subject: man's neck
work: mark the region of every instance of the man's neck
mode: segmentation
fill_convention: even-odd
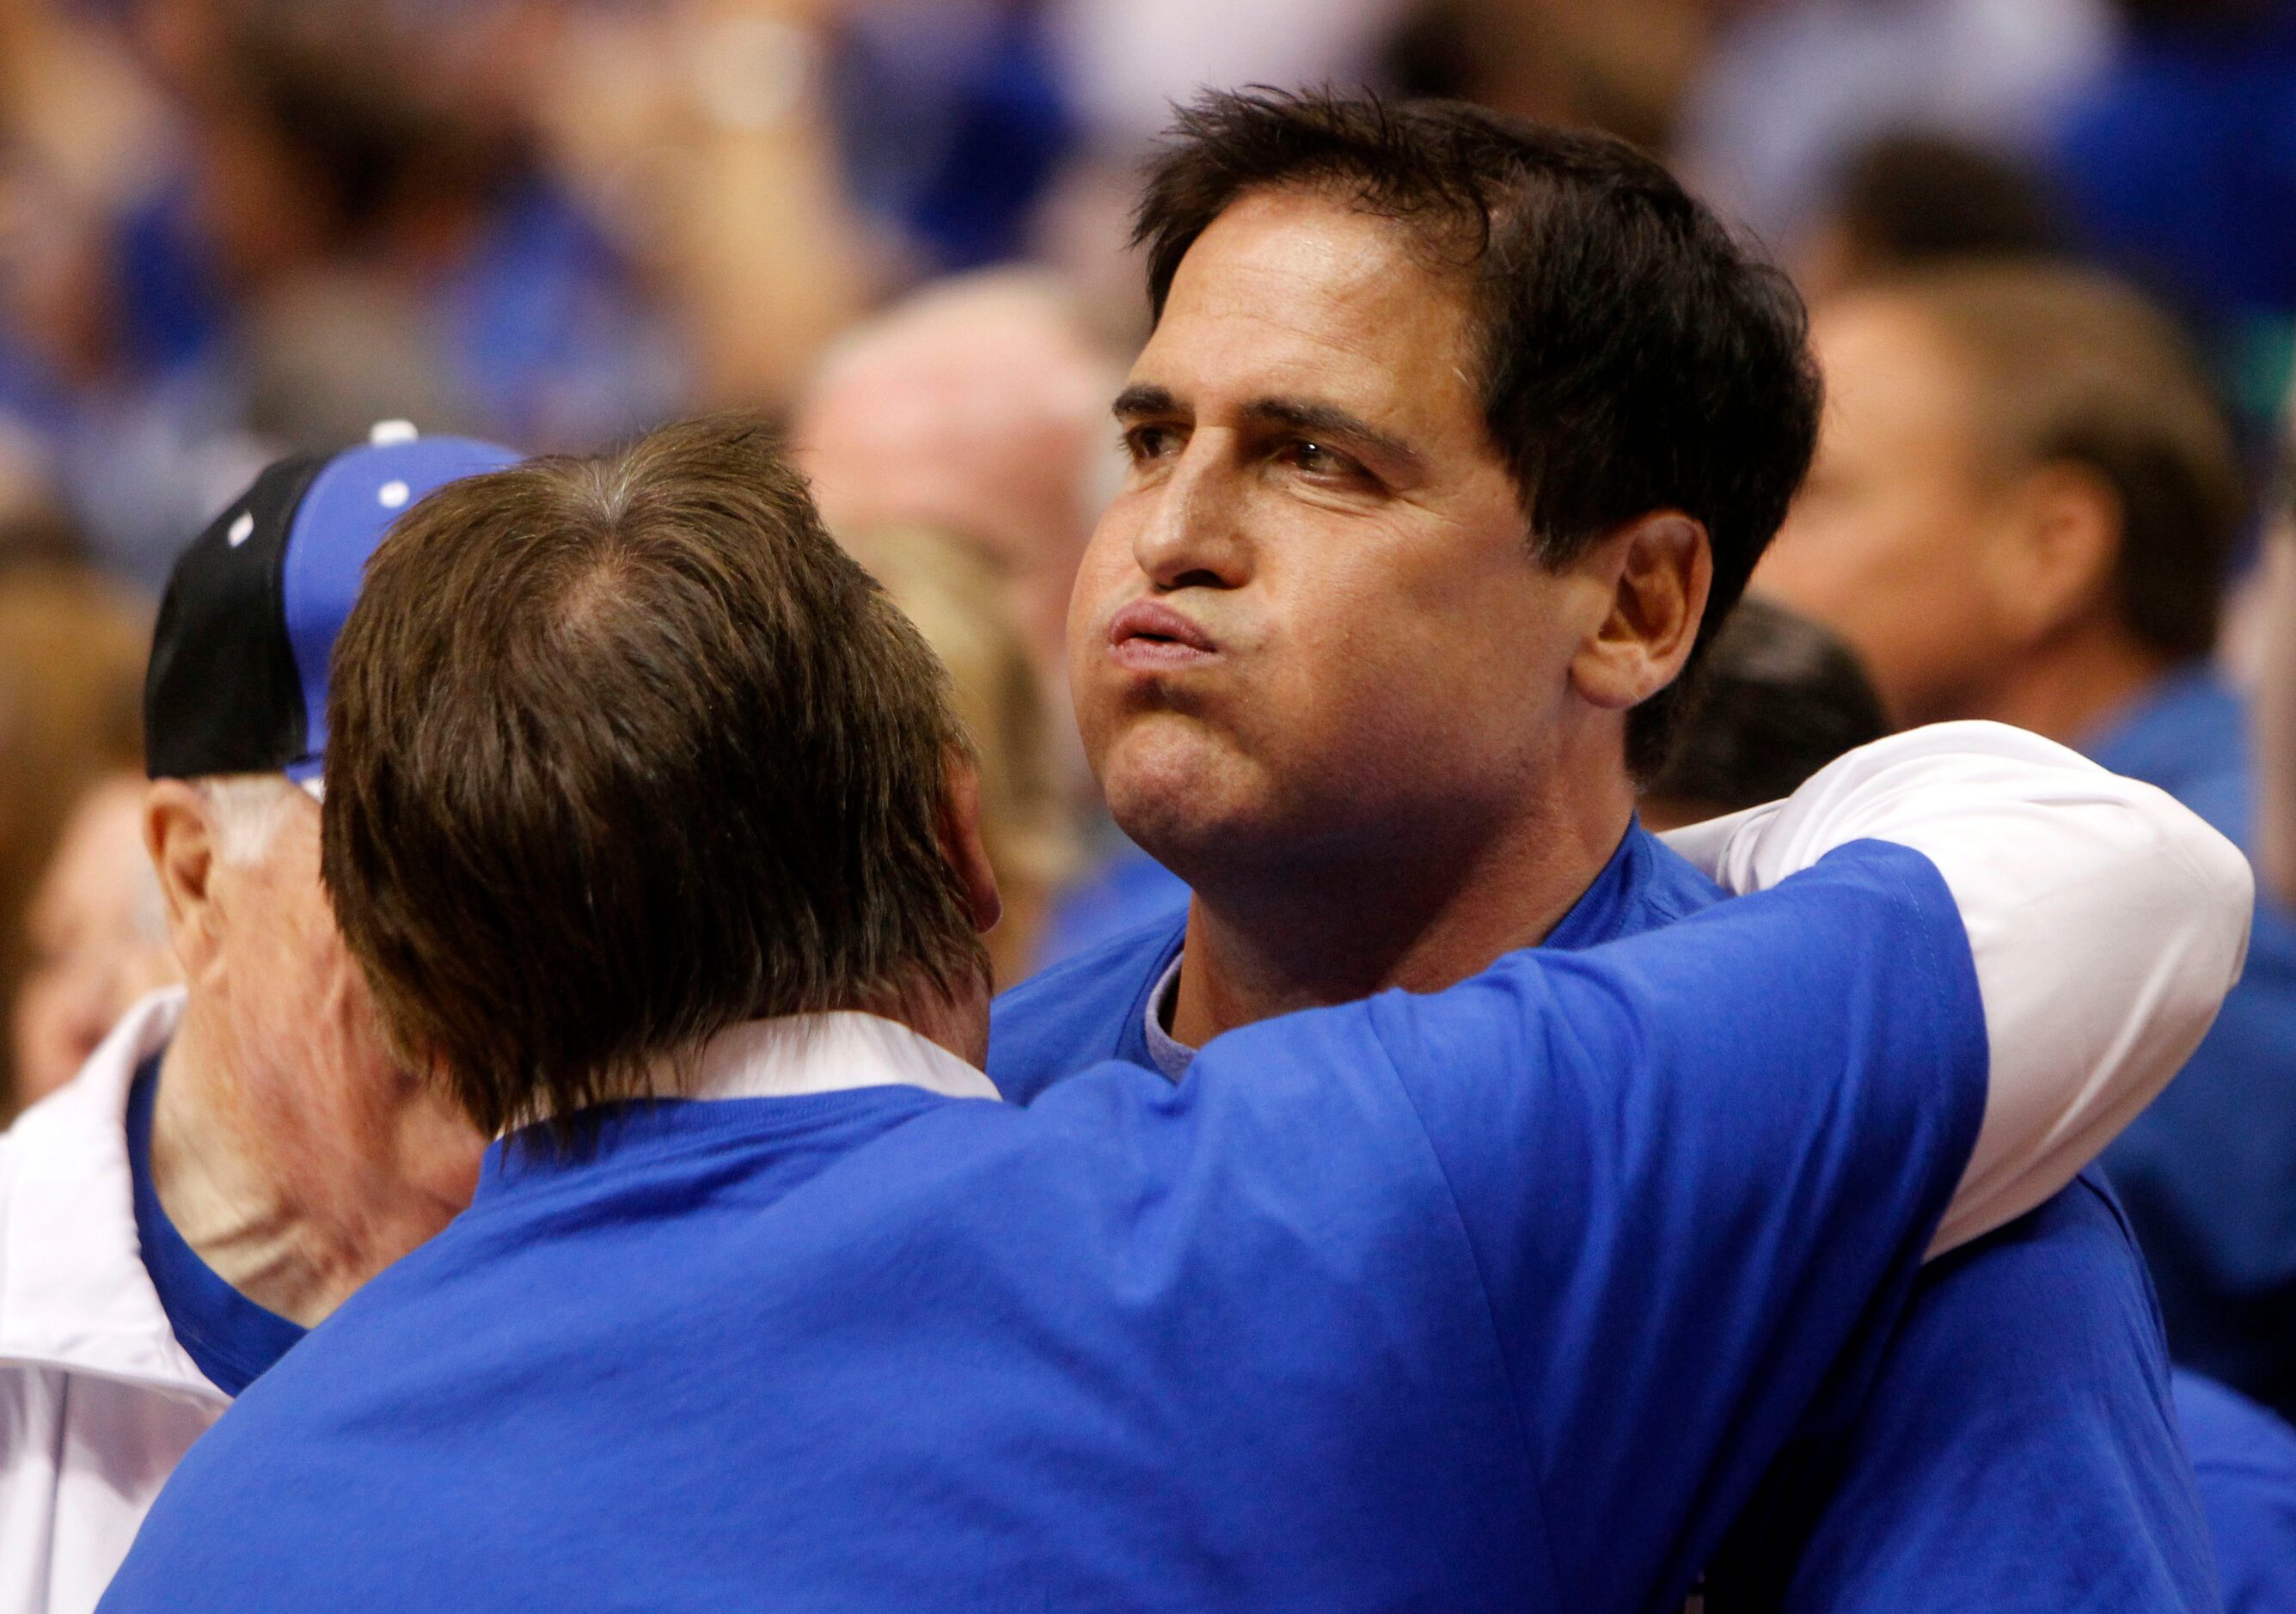
[[[1612,789],[1580,790],[1462,851],[1412,857],[1417,831],[1399,828],[1393,845],[1346,866],[1288,866],[1277,873],[1199,883],[1192,904],[1171,1029],[1177,1041],[1194,1047],[1224,1031],[1285,1012],[1359,999],[1391,987],[1423,992],[1443,989],[1483,971],[1503,954],[1542,941],[1592,884],[1616,848],[1632,816],[1632,789],[1621,770]]]
[[[1983,717],[2013,725],[2077,748],[2092,741],[2106,724],[2131,705],[2169,670],[2171,663],[2159,652],[2139,643],[2115,624],[2096,623],[2076,627],[2022,659],[2016,669],[1969,709],[1950,716]]]
[[[452,1192],[410,1181],[400,1156],[432,1122],[360,1105],[331,1106],[317,1094],[334,1072],[300,1071],[275,1082],[248,1072],[223,1028],[193,1012],[162,1059],[150,1157],[154,1187],[170,1223],[216,1274],[249,1299],[297,1323],[312,1326],[376,1273],[440,1229],[459,1207]]]

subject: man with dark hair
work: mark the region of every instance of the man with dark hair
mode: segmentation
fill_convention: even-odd
[[[1286,1017],[1208,1047],[1185,1090],[1139,1067],[1104,1063],[1029,1110],[1002,1104],[979,1069],[988,1003],[976,930],[996,914],[964,747],[922,642],[817,525],[797,478],[750,427],[705,422],[596,462],[538,462],[458,485],[412,512],[376,556],[335,660],[324,872],[391,1037],[484,1125],[517,1127],[490,1152],[473,1208],[299,1346],[204,1440],[160,1503],[105,1603],[109,1609],[534,1608],[1642,1610],[1681,1588],[1686,1550],[1746,1487],[1861,1317],[1893,1312],[1925,1244],[1953,1245],[2054,1189],[2197,1036],[2237,959],[2245,868],[2181,809],[2031,737],[1985,727],[1915,737],[1846,759],[1808,799],[1709,837],[1717,868],[1764,890],[1671,931],[1569,960],[1522,954],[1459,989]],[[2132,948],[2097,920],[2131,888],[2161,914],[2161,933]]]
[[[2053,265],[1943,269],[1878,285],[1824,308],[1816,340],[1836,392],[1816,469],[1762,576],[1769,592],[1835,627],[1858,649],[1899,721],[1980,717],[2020,724],[2174,794],[2244,848],[2251,844],[2258,794],[2244,702],[2211,670],[2226,565],[2248,506],[2231,429],[2196,357],[2169,320],[2128,287],[2090,271]],[[2133,1126],[2103,1162],[2148,1258],[2175,1357],[2278,1409],[2296,1411],[2296,914],[2269,897],[2259,904],[2244,982],[2177,1086]]]
[[[1139,220],[1157,324],[1117,405],[1132,467],[1087,552],[1071,613],[1071,680],[1084,741],[1119,826],[1193,887],[1191,909],[1029,981],[999,1003],[989,1069],[1006,1096],[1029,1101],[1099,1057],[1147,1063],[1184,1086],[1194,1048],[1238,1026],[1390,987],[1439,991],[1524,945],[1573,950],[1675,922],[1720,894],[1633,821],[1636,777],[1654,772],[1697,664],[1784,516],[1812,450],[1818,395],[1796,296],[1653,161],[1604,136],[1546,128],[1475,108],[1252,94],[1210,96],[1188,113],[1151,175]],[[1726,1556],[1738,1581],[1810,1609],[2207,1607],[2206,1534],[2177,1437],[2145,1278],[2102,1185],[2084,1182],[2020,1229],[1926,1276],[1905,1336],[1874,1331],[1772,1485],[1797,1506],[1765,1506]],[[1999,1495],[1986,1533],[1936,1530],[1975,1485]]]

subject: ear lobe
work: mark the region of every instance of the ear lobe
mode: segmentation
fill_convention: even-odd
[[[937,832],[942,855],[964,885],[977,931],[987,933],[1002,918],[1002,901],[994,871],[980,835],[979,781],[976,765],[962,756],[952,756],[945,771],[947,782],[938,816]]]
[[[2050,463],[2030,472],[2010,494],[2006,530],[1987,551],[1987,578],[1999,620],[2028,643],[2046,636],[2100,604],[2110,586],[2120,544],[2121,515],[2118,496],[2098,476],[2079,466]]]
[[[179,779],[155,781],[147,798],[144,823],[145,845],[160,887],[171,944],[188,979],[199,981],[219,957],[222,919],[211,888],[219,862],[211,826],[196,789]]]
[[[1677,511],[1664,511],[1637,518],[1601,540],[1598,547],[1608,554],[1613,576],[1607,611],[1571,662],[1572,684],[1584,698],[1604,709],[1622,710],[1641,703],[1669,684],[1680,673],[1696,642],[1713,582],[1710,542],[1703,524]]]

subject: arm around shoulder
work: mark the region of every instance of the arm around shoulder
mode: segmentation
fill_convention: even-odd
[[[2161,791],[2105,771],[2062,746],[2004,725],[1958,722],[1911,732],[1851,752],[1784,801],[1682,832],[1674,844],[1734,891],[1765,888],[1855,840],[1887,840],[1921,853],[1941,874],[1961,914],[1980,986],[1990,1057],[1985,1124],[1932,1253],[2005,1224],[2059,1190],[2167,1086],[2205,1033],[2241,970],[2253,905],[2253,874],[2237,848]]]

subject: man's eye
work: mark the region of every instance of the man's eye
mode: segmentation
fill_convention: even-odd
[[[1158,425],[1138,425],[1123,432],[1122,445],[1126,453],[1136,462],[1144,462],[1159,458],[1175,450],[1177,446],[1177,434],[1171,427]]]
[[[1351,477],[1362,474],[1362,468],[1349,455],[1311,439],[1295,439],[1286,447],[1283,457],[1296,468],[1313,475],[1330,477]]]

